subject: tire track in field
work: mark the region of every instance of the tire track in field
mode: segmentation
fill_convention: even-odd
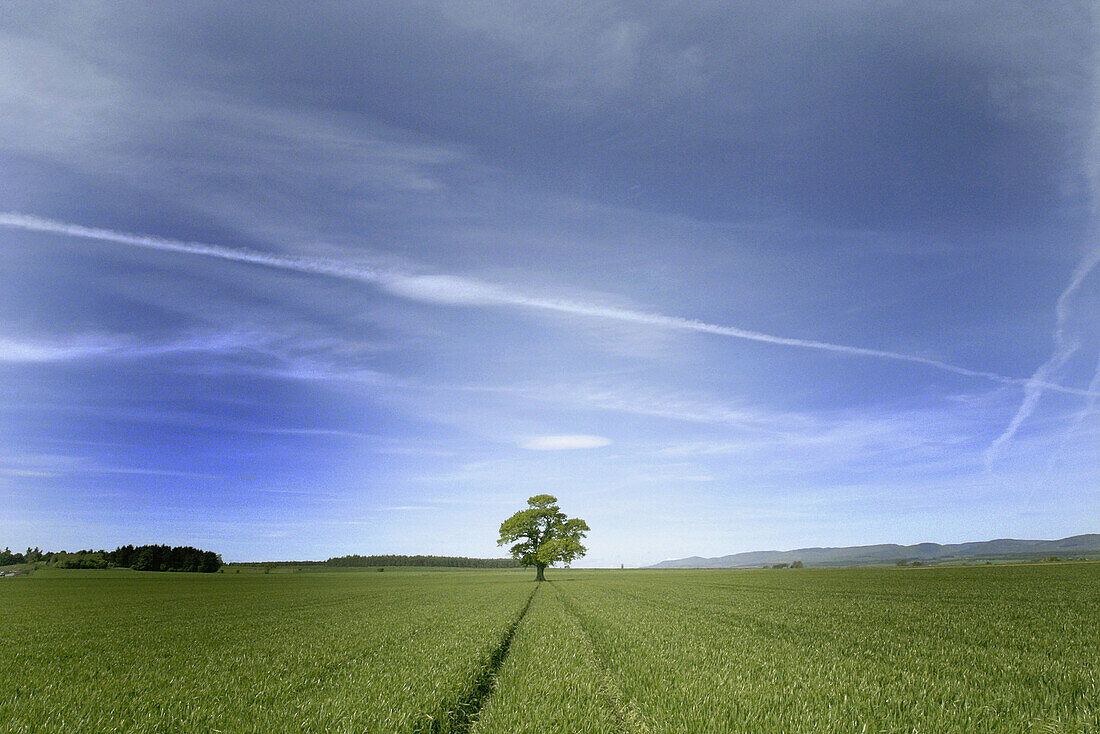
[[[600,677],[600,690],[619,723],[620,731],[631,734],[647,734],[651,731],[644,717],[633,701],[627,698],[613,679],[608,668],[599,655],[591,632],[576,609],[561,590],[555,587],[555,591],[561,603],[584,635],[594,663]]]
[[[477,674],[464,694],[455,701],[445,703],[439,708],[443,713],[416,729],[416,734],[468,734],[477,720],[478,715],[495,688],[499,672],[504,663],[518,627],[526,615],[541,584],[538,584],[529,596],[521,611],[510,624],[497,648],[491,654],[489,659]]]

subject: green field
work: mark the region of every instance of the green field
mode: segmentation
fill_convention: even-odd
[[[4,614],[0,664],[0,732],[12,732],[624,732],[1100,732],[1100,563],[909,569],[649,571],[550,571],[547,584],[534,585],[528,572],[399,570],[326,573],[161,574],[126,571],[44,571],[0,582],[0,609]]]

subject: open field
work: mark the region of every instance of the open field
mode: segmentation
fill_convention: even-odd
[[[751,571],[551,571],[538,590],[527,572],[390,570],[332,573],[159,574],[124,571],[46,571],[0,582],[0,607],[5,611],[4,644],[0,648],[0,732],[79,731],[533,732],[1100,732],[1100,563],[956,568]]]
[[[166,732],[170,731],[299,732],[416,731],[462,698],[533,591],[526,574],[481,572],[245,575],[144,573],[128,571],[45,571],[26,578],[8,579],[0,590],[0,607],[5,611],[4,642],[0,654],[0,732]]]

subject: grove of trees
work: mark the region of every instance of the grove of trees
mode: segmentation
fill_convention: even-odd
[[[51,567],[74,569],[95,569],[121,567],[152,571],[217,572],[223,564],[220,554],[188,546],[174,547],[166,545],[145,545],[141,546],[125,545],[117,548],[113,551],[95,550],[44,552],[37,548],[28,548],[25,553],[14,553],[7,547],[0,554],[0,566],[28,563],[43,563]]]
[[[412,556],[400,555],[348,555],[325,560],[325,565],[341,567],[402,566],[446,567],[493,568],[514,568],[518,565],[515,560],[507,558],[499,559],[493,559],[416,555]]]

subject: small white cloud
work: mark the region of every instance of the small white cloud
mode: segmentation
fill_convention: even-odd
[[[529,438],[520,444],[523,448],[534,450],[563,450],[596,448],[611,445],[611,440],[604,437],[592,435],[552,435]]]
[[[384,287],[392,293],[412,300],[430,303],[473,306],[496,305],[509,302],[504,294],[497,288],[491,285],[463,277],[444,275],[424,275],[420,276],[393,276],[384,281]]]

